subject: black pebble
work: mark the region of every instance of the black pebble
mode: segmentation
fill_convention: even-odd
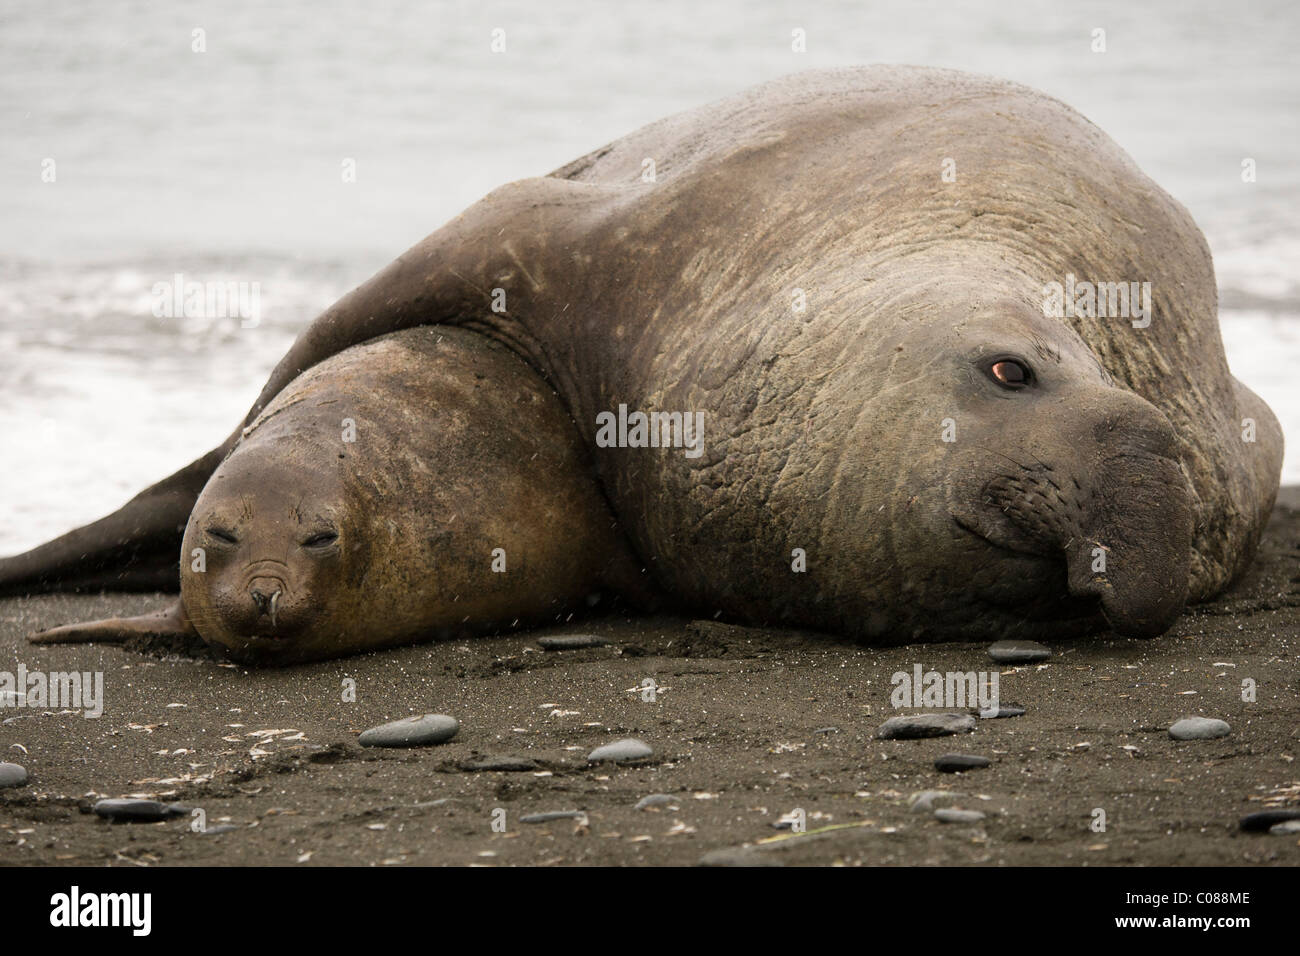
[[[174,803],[167,804],[152,800],[130,799],[104,799],[95,803],[93,810],[97,815],[116,822],[154,822],[177,816],[182,816],[190,813],[190,809]]]
[[[1277,809],[1257,812],[1242,817],[1239,822],[1240,829],[1244,831],[1257,832],[1267,831],[1274,825],[1291,820],[1300,820],[1300,809]]]
[[[939,757],[935,760],[934,765],[937,770],[947,773],[959,773],[967,770],[981,768],[989,766],[991,761],[987,758],[981,756],[958,754],[947,754]]]

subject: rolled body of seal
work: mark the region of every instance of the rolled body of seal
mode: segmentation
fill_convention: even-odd
[[[185,533],[180,569],[184,612],[199,635],[239,659],[275,663],[327,657],[496,626],[542,621],[584,606],[586,598],[626,569],[627,557],[603,499],[588,470],[576,430],[552,390],[504,347],[461,329],[418,328],[383,337],[334,356],[300,376],[256,419],[201,493]]]

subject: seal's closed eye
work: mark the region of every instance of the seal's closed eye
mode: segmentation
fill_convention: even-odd
[[[338,539],[337,533],[330,531],[326,531],[315,534],[302,542],[302,546],[306,548],[325,548],[335,543]]]
[[[225,529],[214,527],[210,527],[206,529],[208,535],[222,543],[233,545],[238,543],[238,540],[234,533]]]

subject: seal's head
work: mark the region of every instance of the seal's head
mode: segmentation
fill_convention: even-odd
[[[986,300],[960,317],[950,316],[946,348],[935,349],[929,336],[929,376],[940,392],[949,430],[936,421],[925,453],[917,453],[921,483],[946,490],[926,513],[931,540],[946,541],[956,570],[964,569],[964,581],[953,580],[955,590],[970,597],[973,610],[996,622],[1003,609],[1014,609],[1021,626],[1061,635],[1063,624],[1095,622],[1099,614],[1113,630],[1128,636],[1152,636],[1166,631],[1185,605],[1191,572],[1195,496],[1184,469],[1179,438],[1166,416],[1142,397],[1117,383],[1082,339],[1067,326],[1015,300]]]
[[[337,468],[324,463],[323,456],[303,447],[272,456],[250,449],[237,449],[211,478],[195,506],[185,533],[182,557],[182,598],[190,619],[203,640],[220,647],[235,659],[275,663],[311,657],[313,647],[329,641],[340,626],[339,613],[349,589],[349,567],[357,561],[355,529],[349,527],[344,486]]]
[[[808,567],[834,590],[815,592],[825,606],[844,609],[836,627],[858,626],[871,639],[884,642],[1011,637],[1060,638],[1108,627],[1127,636],[1151,636],[1169,629],[1188,599],[1197,499],[1184,467],[1188,447],[1162,411],[1113,377],[1098,355],[1071,326],[1047,314],[1033,298],[1034,280],[992,263],[980,285],[953,269],[908,276],[890,303],[894,318],[875,325],[869,347],[829,368],[836,387],[820,389],[839,404],[824,402],[818,416],[843,415],[851,441],[818,451],[789,465],[791,476],[808,475],[828,491],[821,528],[830,529],[820,568]]]

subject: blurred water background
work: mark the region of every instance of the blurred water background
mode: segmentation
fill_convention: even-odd
[[[275,3],[0,0],[0,554],[14,553],[113,509],[132,494],[217,444],[240,419],[298,330],[325,306],[483,194],[512,179],[541,174],[651,121],[799,69],[883,62],[927,64],[997,74],[1037,87],[1073,105],[1110,134],[1152,177],[1190,208],[1213,248],[1221,291],[1223,333],[1233,371],[1273,405],[1291,439],[1285,480],[1300,483],[1300,216],[1300,131],[1295,46],[1300,7],[1286,0],[1127,2],[815,2],[487,3],[309,0]],[[262,320],[251,330],[235,319],[155,318],[152,288],[178,273],[192,280],[258,282]],[[1257,183],[1242,183],[1241,162],[1257,161]],[[806,30],[807,52],[791,52],[793,29]],[[505,30],[506,53],[489,50],[496,28]],[[1095,28],[1105,29],[1106,53],[1091,51]],[[342,182],[341,163],[356,163],[356,182]],[[193,52],[194,30],[204,30],[205,52]],[[51,158],[56,181],[41,180]]]

